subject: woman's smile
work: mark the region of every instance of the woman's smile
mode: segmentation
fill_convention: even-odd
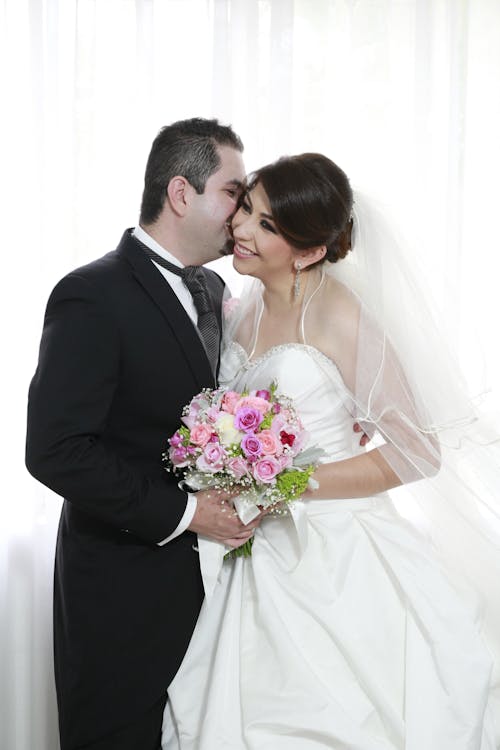
[[[235,238],[234,250],[233,251],[236,256],[244,259],[254,257],[258,254],[247,247],[238,242],[237,238]]]

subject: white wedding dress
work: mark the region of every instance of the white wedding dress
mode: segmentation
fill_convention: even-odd
[[[225,562],[211,600],[205,601],[186,657],[170,689],[162,742],[166,750],[404,750],[496,750],[494,720],[489,698],[492,659],[479,634],[473,607],[459,596],[444,575],[427,540],[399,515],[387,494],[361,499],[298,501],[292,515],[265,518],[256,532],[252,557]],[[329,461],[347,458],[363,450],[354,431],[347,390],[335,365],[314,347],[303,344],[280,344],[252,362],[236,342],[224,354],[223,370],[233,389],[264,388],[275,378],[282,393],[292,397],[312,441],[325,449]]]

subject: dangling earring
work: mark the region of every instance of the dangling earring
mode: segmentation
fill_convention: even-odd
[[[295,267],[296,272],[294,281],[292,289],[293,296],[293,300],[296,301],[300,293],[300,282],[301,264],[302,263],[298,262]]]

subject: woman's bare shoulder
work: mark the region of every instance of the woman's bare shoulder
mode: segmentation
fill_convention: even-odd
[[[359,300],[353,292],[341,282],[333,277],[327,276],[322,286],[321,292],[311,304],[313,308],[309,317],[308,329],[317,347],[335,361],[356,345],[361,306]]]
[[[357,326],[359,319],[361,304],[359,298],[344,284],[334,277],[327,276],[325,280],[324,289],[322,300],[325,310],[325,321],[330,326]]]

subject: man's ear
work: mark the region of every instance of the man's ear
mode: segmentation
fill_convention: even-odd
[[[189,195],[193,188],[184,176],[174,176],[170,181],[167,187],[167,195],[172,211],[179,216],[183,216],[185,215],[189,200]]]
[[[301,251],[296,252],[296,257],[294,261],[294,266],[296,270],[299,262],[302,270],[311,265],[323,259],[326,254],[326,245],[322,245],[317,247]]]

